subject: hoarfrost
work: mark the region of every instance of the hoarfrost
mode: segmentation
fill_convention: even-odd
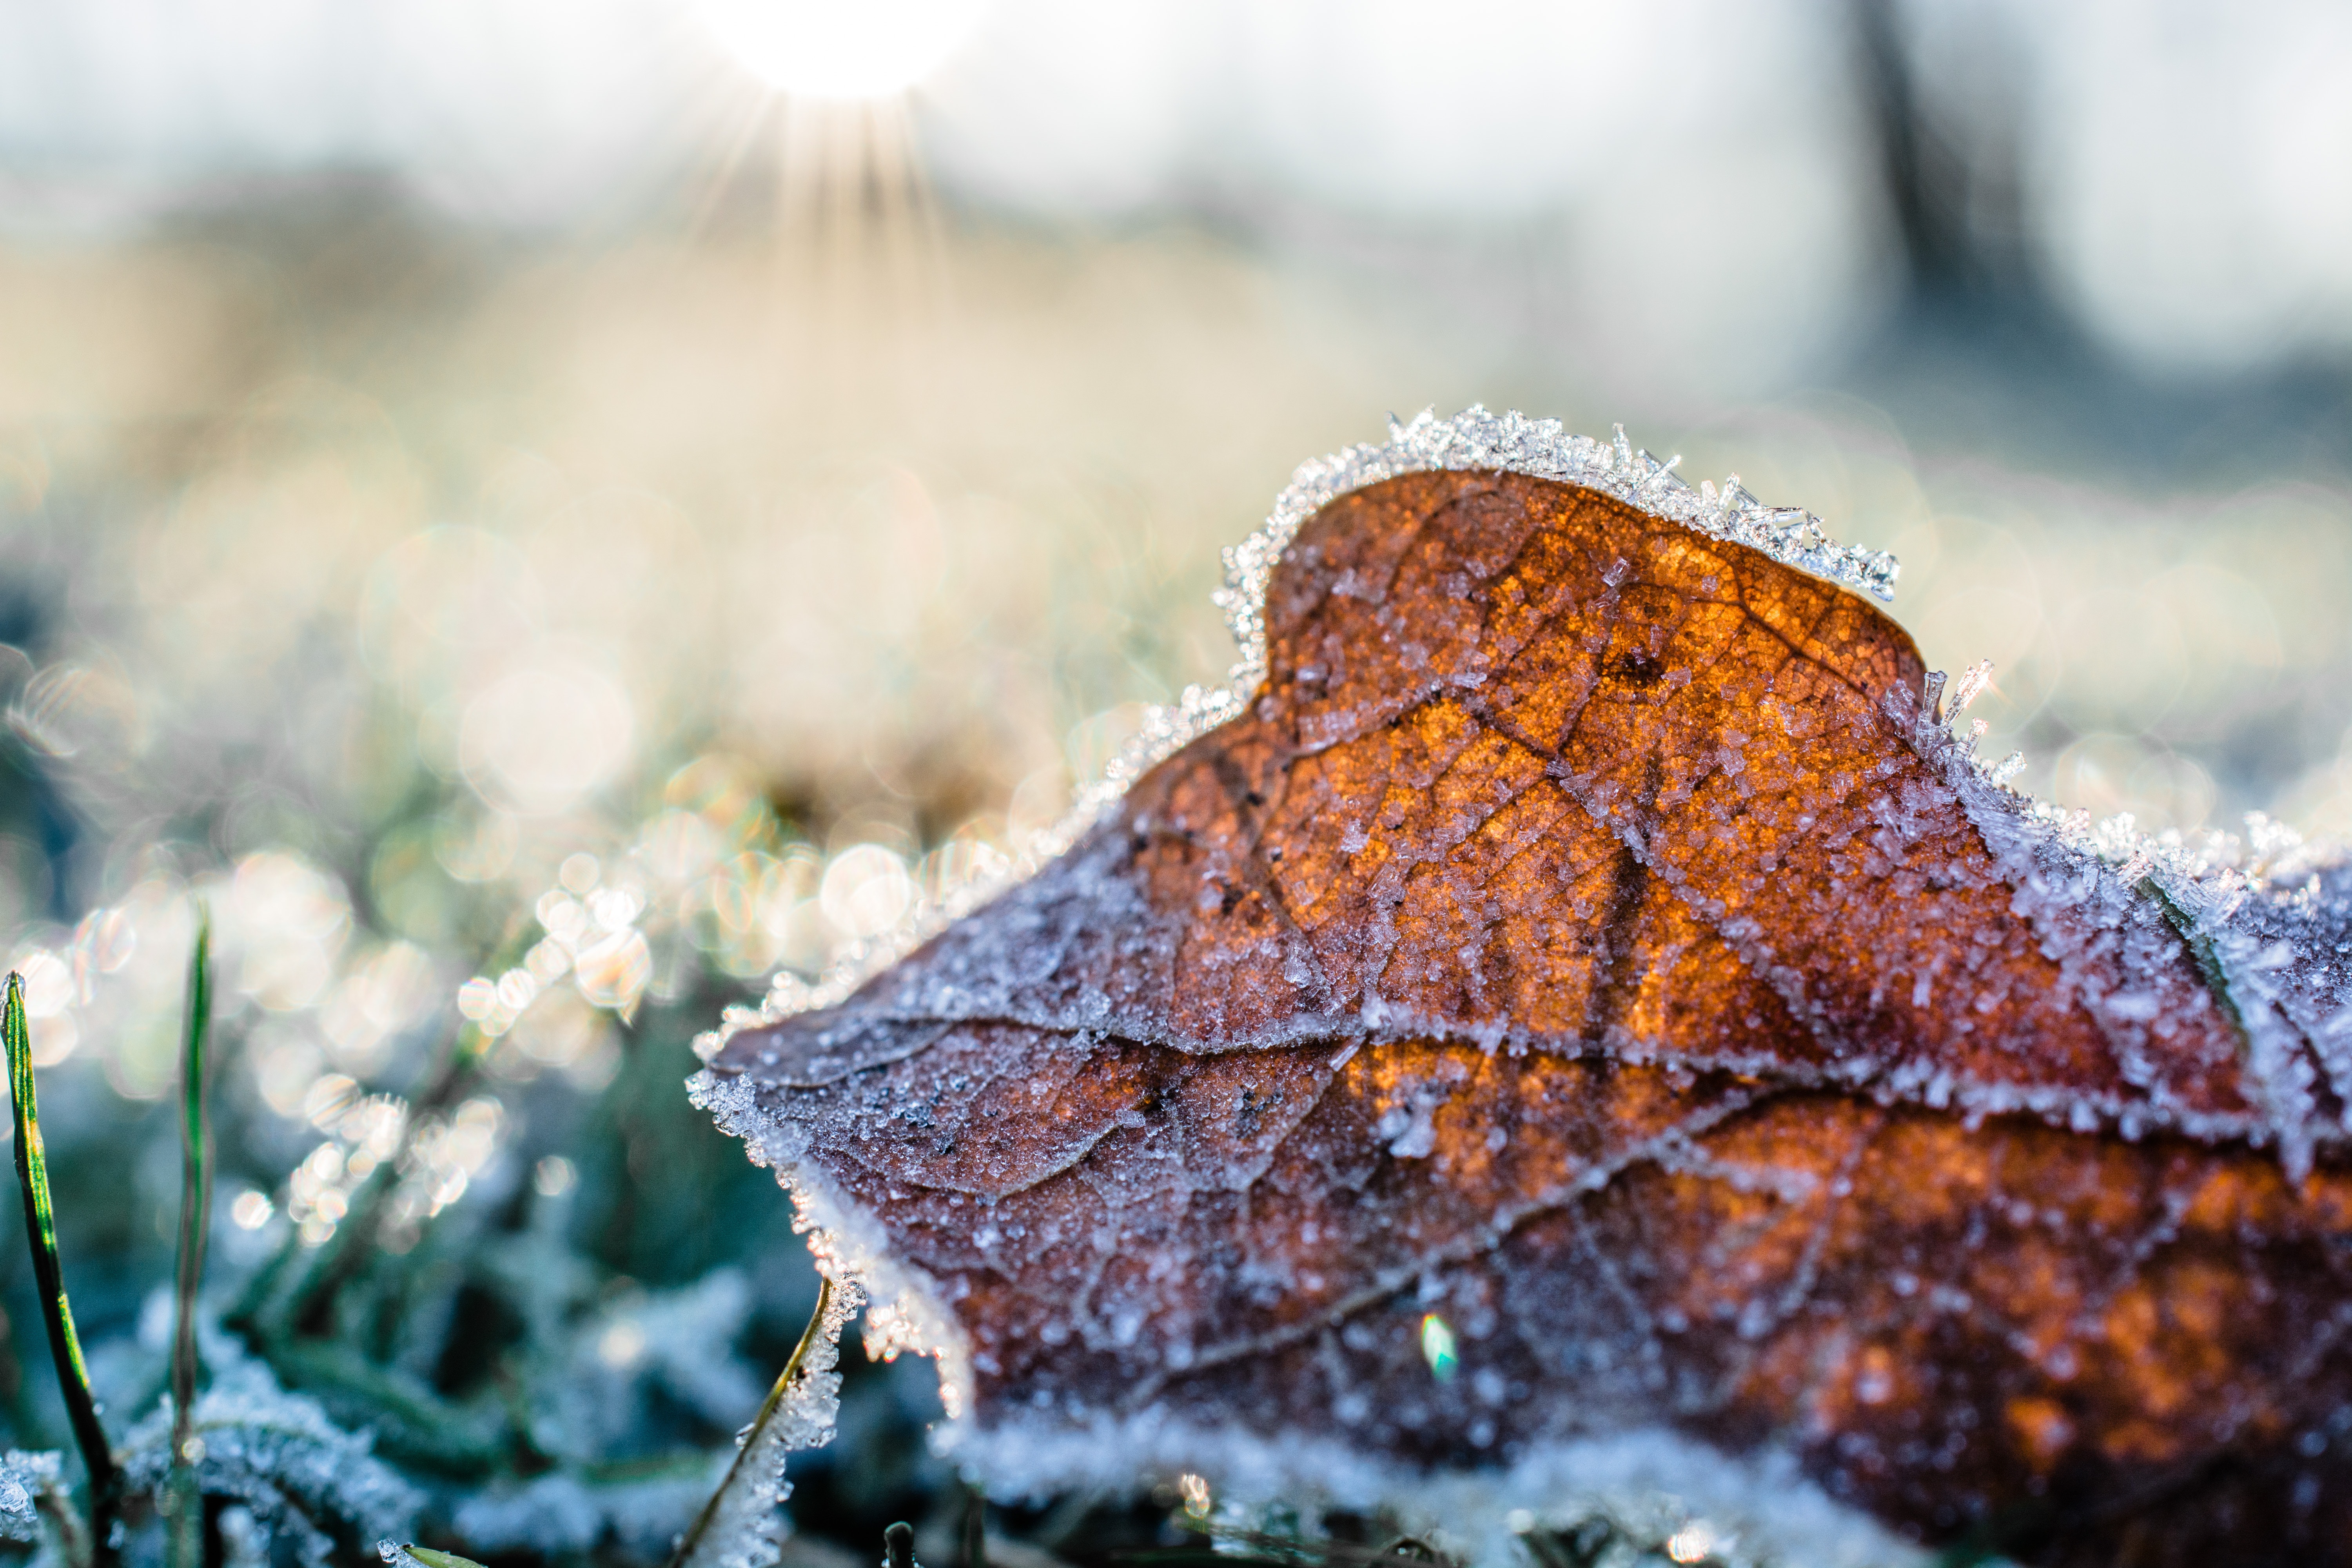
[[[456,1533],[470,1546],[489,1552],[525,1552],[549,1556],[569,1553],[585,1555],[609,1546],[637,1561],[660,1561],[724,1472],[724,1463],[676,1475],[601,1483],[562,1472],[543,1476],[508,1490],[478,1493],[461,1504],[453,1521]]]
[[[1965,710],[1990,683],[1992,665],[1989,658],[1969,667],[1952,686],[1948,710],[1948,716],[1955,718]]]
[[[627,1295],[608,1302],[549,1337],[564,1345],[562,1375],[551,1378],[539,1427],[554,1454],[583,1461],[606,1456],[645,1426],[647,1403],[658,1396],[677,1402],[716,1426],[739,1425],[759,1404],[763,1391],[752,1372],[731,1351],[751,1309],[750,1288],[740,1271],[723,1268],[677,1290]]]
[[[244,1355],[224,1336],[207,1335],[204,1353],[214,1382],[195,1401],[192,1435],[204,1444],[196,1468],[200,1486],[206,1495],[238,1499],[269,1536],[291,1536],[299,1561],[310,1568],[325,1568],[341,1542],[403,1535],[411,1530],[423,1496],[372,1454],[373,1438],[337,1428],[314,1400],[281,1391],[263,1363]],[[133,1490],[160,1490],[171,1468],[172,1405],[168,1397],[127,1434],[121,1457],[126,1485]]]
[[[24,1542],[37,1542],[41,1537],[39,1505],[44,1496],[62,1492],[61,1456],[54,1452],[30,1452],[10,1449],[0,1460],[0,1539]]]
[[[738,1437],[740,1454],[710,1505],[710,1514],[678,1568],[769,1568],[779,1561],[791,1527],[782,1506],[792,1489],[784,1473],[788,1455],[830,1442],[838,1413],[841,1379],[838,1370],[840,1335],[865,1301],[856,1283],[837,1279],[827,1291],[821,1316],[804,1340],[797,1366],[772,1397],[772,1405]]]
[[[1421,1474],[1402,1471],[1339,1438],[1198,1426],[1157,1412],[1075,1426],[1017,1421],[986,1432],[958,1428],[945,1448],[950,1458],[986,1475],[1001,1498],[1041,1497],[1072,1486],[1131,1487],[1139,1476],[1214,1476],[1220,1518],[1252,1527],[1276,1512],[1311,1517],[1324,1510],[1389,1513],[1402,1530],[1462,1562],[1498,1568],[1528,1562],[1516,1537],[1538,1525],[1563,1532],[1597,1517],[1654,1541],[1696,1526],[1716,1543],[1710,1560],[1725,1568],[1915,1568],[1935,1559],[1821,1490],[1784,1452],[1736,1459],[1661,1427],[1538,1447],[1507,1466],[1480,1471]]]

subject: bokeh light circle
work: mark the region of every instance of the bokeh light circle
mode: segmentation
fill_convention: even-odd
[[[738,63],[774,90],[799,97],[842,100],[882,99],[904,92],[938,68],[970,36],[986,10],[986,0],[868,0],[851,5],[819,0],[698,0],[697,10],[707,30]]]

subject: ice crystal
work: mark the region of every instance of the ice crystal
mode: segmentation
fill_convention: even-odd
[[[1990,685],[1992,663],[1987,658],[1969,667],[1952,686],[1947,717],[1957,718]]]
[[[54,1452],[34,1453],[11,1449],[0,1460],[0,1539],[27,1542],[40,1540],[39,1503],[44,1495],[61,1491],[61,1456]]]

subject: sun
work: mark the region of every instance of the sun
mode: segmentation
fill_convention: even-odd
[[[987,8],[988,0],[697,0],[696,8],[706,29],[738,63],[772,89],[791,97],[838,100],[884,100],[903,93],[939,68],[972,32]]]

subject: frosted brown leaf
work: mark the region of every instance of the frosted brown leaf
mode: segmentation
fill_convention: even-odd
[[[1561,1487],[1634,1438],[1750,1466],[1783,1459],[1822,1493],[1909,1540],[1983,1542],[2034,1563],[2352,1563],[2352,1251],[2341,976],[2327,900],[2252,892],[2215,914],[2149,864],[2110,865],[1986,780],[1942,726],[1909,637],[1853,594],[1590,489],[1476,469],[1394,477],[1333,500],[1290,542],[1267,591],[1265,680],[1245,712],[1159,763],[1069,852],[833,1009],[734,1033],[702,1089],[726,1121],[887,1252],[961,1342],[975,1467],[1035,1481],[1089,1443],[1214,1468],[1219,1442],[1336,1455],[1381,1478],[1521,1473],[1555,1453]]]

